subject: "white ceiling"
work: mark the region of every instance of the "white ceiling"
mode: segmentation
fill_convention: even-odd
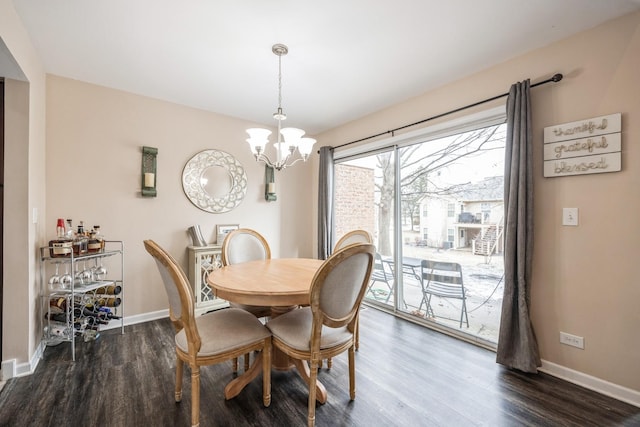
[[[277,57],[270,51],[274,42],[288,45],[290,53],[282,58],[283,80],[283,109],[288,115],[287,126],[301,127],[313,135],[425,92],[521,54],[640,8],[640,0],[378,0],[234,0],[108,0],[14,0],[15,7],[43,60],[45,70],[49,73],[186,105],[273,126],[272,114],[277,106]],[[549,63],[549,73],[562,72]]]

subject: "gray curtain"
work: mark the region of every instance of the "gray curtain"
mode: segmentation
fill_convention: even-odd
[[[329,146],[320,147],[319,158],[319,177],[318,200],[318,258],[323,260],[329,257],[335,241],[334,234],[334,208],[333,204],[334,190],[334,171],[333,148]]]
[[[530,318],[530,296],[533,248],[533,176],[532,163],[533,159],[531,118],[530,81],[526,80],[512,85],[507,102],[507,132],[505,154],[505,193],[504,197],[505,209],[505,241],[504,262],[505,278],[502,310],[496,361],[507,367],[530,373],[537,373],[537,367],[541,366],[537,342]]]

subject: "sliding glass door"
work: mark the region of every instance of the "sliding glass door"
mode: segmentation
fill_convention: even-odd
[[[391,310],[417,322],[469,336],[478,341],[497,344],[503,289],[503,230],[504,154],[505,124],[496,124],[436,137],[421,139],[373,153],[336,160],[336,186],[335,190],[336,238],[355,228],[364,228],[372,233],[379,254],[372,283],[365,297],[365,302]]]

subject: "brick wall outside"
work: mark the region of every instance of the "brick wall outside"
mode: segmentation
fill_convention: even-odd
[[[376,210],[374,195],[375,190],[373,169],[341,164],[337,164],[335,168],[335,212],[336,226],[335,232],[336,240],[348,232],[355,229],[363,229],[371,233],[375,237],[376,224],[375,220]]]

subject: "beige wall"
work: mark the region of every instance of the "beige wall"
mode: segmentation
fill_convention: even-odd
[[[36,252],[43,240],[43,227],[42,218],[45,214],[44,196],[45,192],[44,170],[45,134],[45,77],[41,63],[16,13],[10,0],[0,0],[0,38],[27,79],[28,83],[11,80],[6,82],[5,187],[3,284],[4,288],[2,353],[3,376],[13,375],[4,371],[11,365],[17,374],[28,372],[35,362],[33,357],[40,342],[39,327],[39,315],[36,308],[38,302],[37,293]],[[32,222],[34,209],[38,211],[37,223]]]
[[[143,239],[153,239],[166,248],[187,268],[187,246],[192,243],[186,229],[198,223],[207,242],[215,242],[215,224],[237,224],[258,230],[271,244],[273,257],[311,256],[308,195],[309,165],[300,164],[276,174],[277,202],[265,202],[264,197],[264,165],[256,163],[246,143],[245,129],[256,124],[211,113],[56,76],[47,76],[47,235],[53,238],[57,218],[72,218],[75,226],[82,219],[87,227],[98,224],[106,238],[125,241],[125,263],[126,315],[134,316],[168,308],[167,299],[154,263],[143,247]],[[194,154],[207,149],[219,149],[236,157],[244,167],[248,178],[247,194],[242,203],[229,213],[213,214],[198,209],[184,195],[181,182],[183,166]],[[157,174],[157,198],[140,197],[141,146],[158,147]]]
[[[640,12],[613,21],[555,44],[521,56],[477,74],[343,126],[319,136],[320,141],[337,145],[416,121],[508,91],[513,82],[529,78],[535,83],[561,71],[565,77],[562,82],[533,88],[535,240],[531,311],[542,357],[548,366],[558,365],[633,390],[636,400],[640,389],[640,340],[637,335],[640,324],[640,287],[637,283],[638,225],[640,174],[640,86]],[[617,112],[621,112],[623,119],[623,170],[617,173],[543,179],[542,166],[543,127]],[[585,337],[584,351],[559,344],[559,330]],[[579,207],[580,227],[562,227],[561,222],[562,207]]]

